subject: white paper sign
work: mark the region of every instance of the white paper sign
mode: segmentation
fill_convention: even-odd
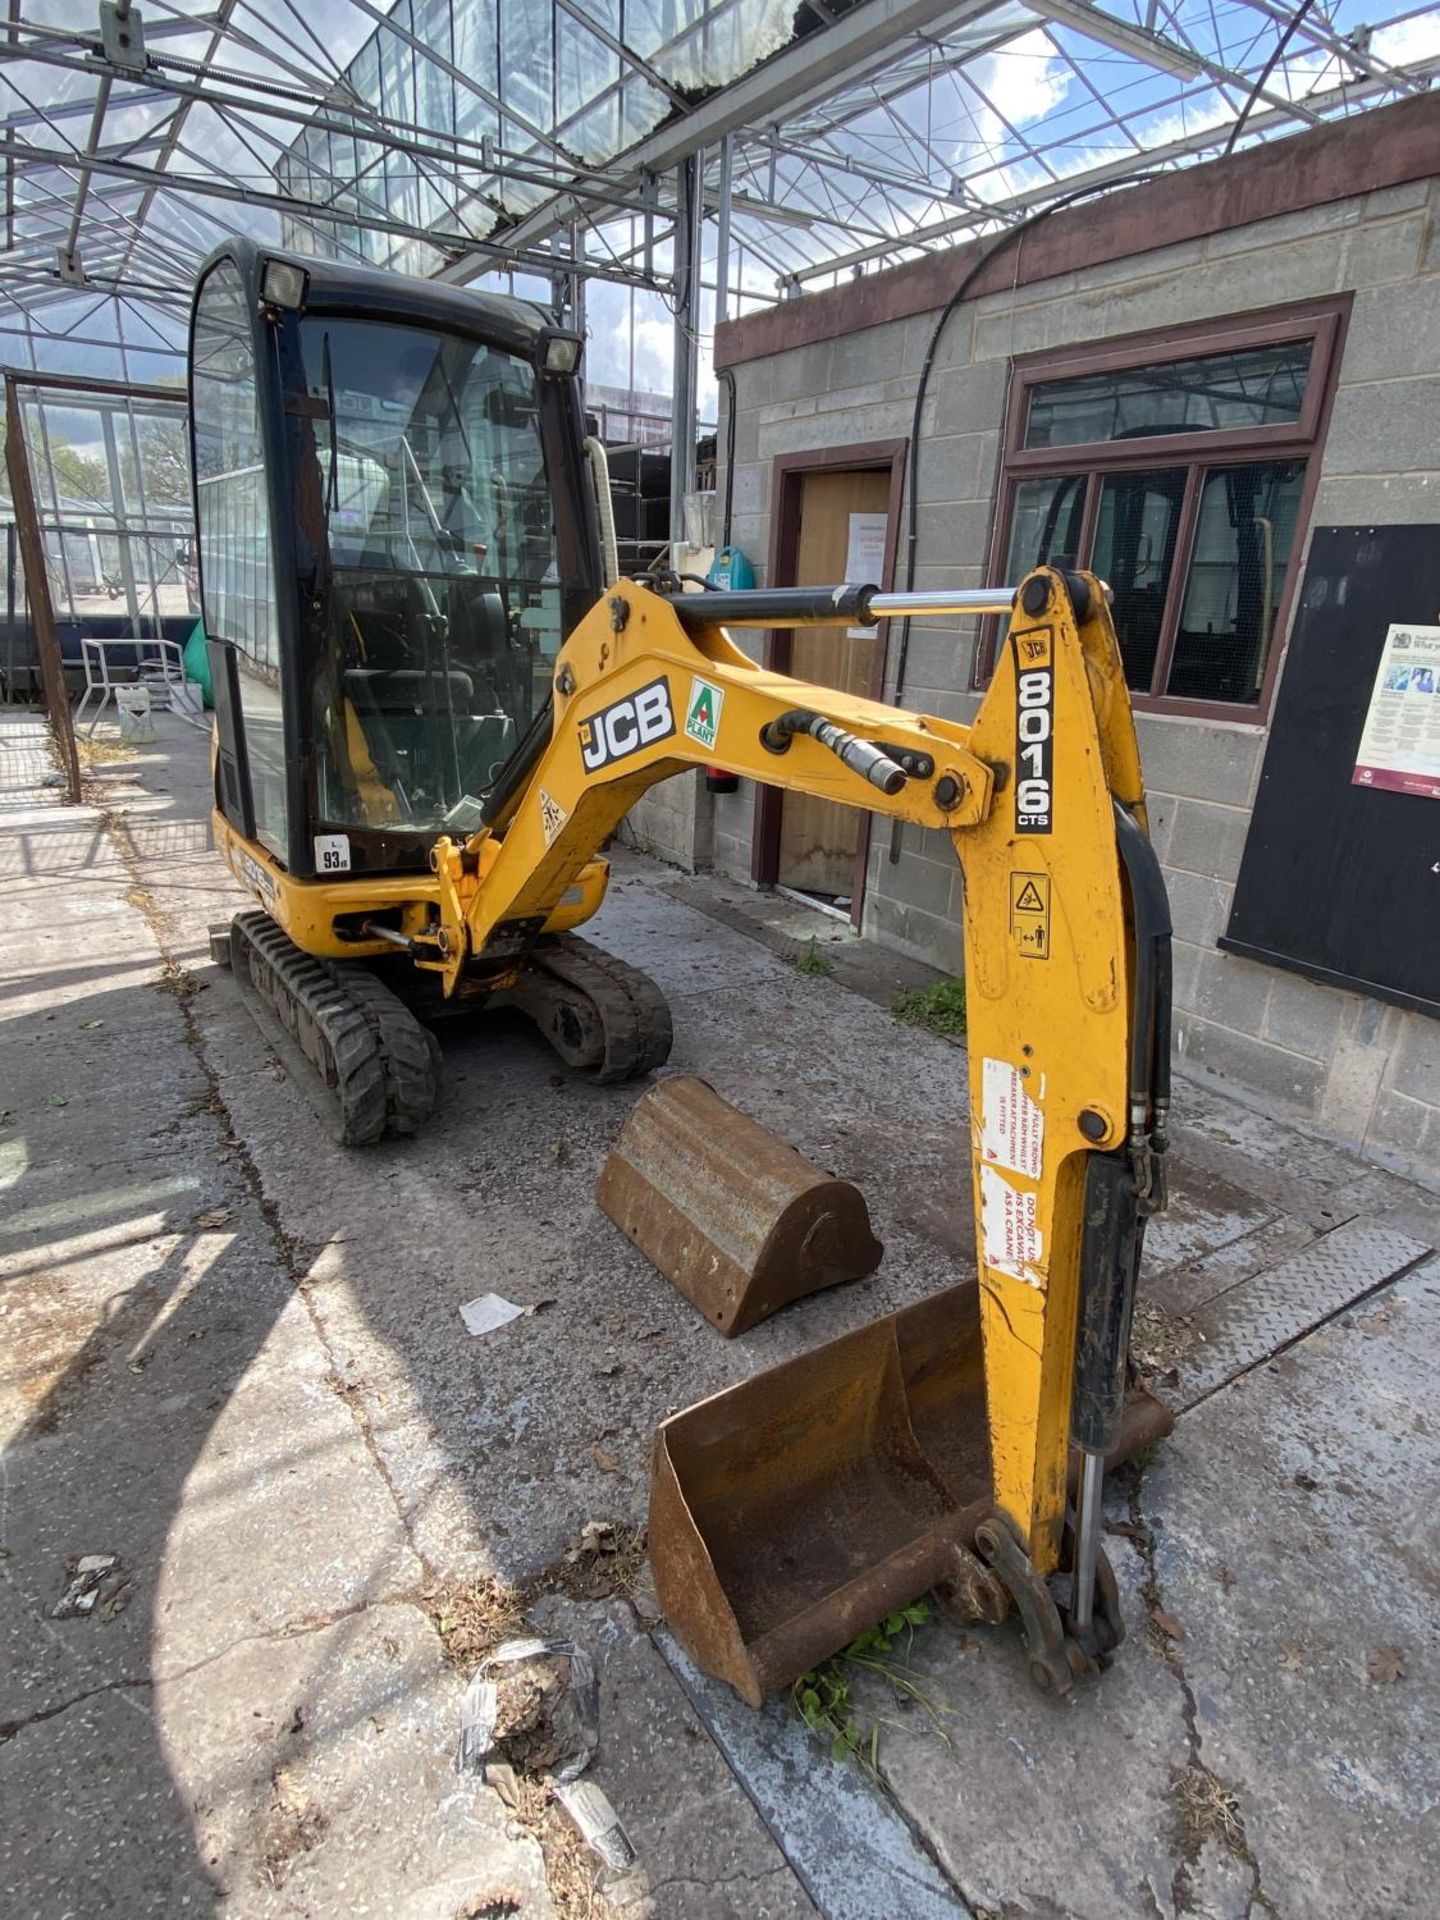
[[[1029,1095],[1021,1072],[1007,1062],[986,1057],[982,1065],[981,1147],[983,1160],[1036,1180],[1040,1179],[1043,1161],[1044,1112]]]
[[[848,518],[848,536],[844,578],[845,585],[879,585],[883,582],[888,516],[884,513],[851,513]],[[868,626],[850,627],[847,637],[872,638],[875,630]]]
[[[1351,783],[1440,799],[1440,626],[1390,625],[1379,663]]]
[[[351,867],[351,853],[349,836],[344,834],[314,835],[314,856],[317,873],[348,872]]]

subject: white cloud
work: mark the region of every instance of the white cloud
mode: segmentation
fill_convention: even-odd
[[[1389,65],[1408,65],[1440,55],[1440,8],[1377,30],[1371,43],[1371,51],[1375,58]]]

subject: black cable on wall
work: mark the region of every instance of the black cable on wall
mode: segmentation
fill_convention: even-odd
[[[726,470],[721,543],[721,549],[730,546],[733,502],[736,435],[736,384],[733,370],[727,367],[715,369],[717,381],[724,385],[728,397],[726,431]]]
[[[945,329],[982,273],[998,255],[1057,212],[1084,199],[1114,189],[1114,182],[1093,184],[1059,197],[996,237],[966,271],[938,317],[921,366],[911,421],[906,504],[907,526],[903,591],[913,591],[917,562],[918,536],[918,487],[921,446],[921,418],[930,377]],[[897,675],[893,701],[899,705],[903,693],[911,625],[908,615],[902,620],[897,660]],[[1135,177],[1134,184],[1155,176],[1147,174]]]

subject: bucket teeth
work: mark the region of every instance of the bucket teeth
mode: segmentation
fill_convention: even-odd
[[[864,1277],[877,1267],[883,1250],[871,1229],[866,1202],[856,1186],[822,1171],[695,1076],[677,1075],[655,1085],[638,1100],[601,1174],[596,1198],[604,1211],[713,1327],[728,1337],[743,1333],[793,1301],[831,1285]]]

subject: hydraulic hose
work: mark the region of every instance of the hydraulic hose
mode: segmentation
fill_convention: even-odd
[[[837,756],[845,766],[887,795],[897,794],[906,784],[907,776],[903,768],[880,748],[858,738],[812,710],[792,709],[768,724],[761,732],[761,743],[768,751],[778,754],[785,752],[796,734],[807,734]]]

